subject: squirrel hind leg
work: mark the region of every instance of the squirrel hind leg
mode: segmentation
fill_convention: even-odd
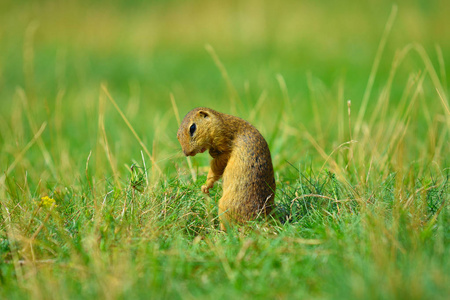
[[[228,202],[226,196],[227,195],[223,195],[221,199],[219,200],[218,215],[220,223],[220,230],[224,231],[226,232],[228,227],[230,227],[232,222],[230,214],[230,207],[227,206]]]

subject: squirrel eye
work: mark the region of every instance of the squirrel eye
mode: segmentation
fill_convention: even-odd
[[[196,125],[194,122],[190,127],[190,132],[191,138],[196,130]]]

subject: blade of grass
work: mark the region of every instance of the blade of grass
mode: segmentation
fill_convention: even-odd
[[[257,101],[255,105],[251,110],[249,115],[248,120],[251,123],[253,123],[256,116],[265,102],[265,101],[267,98],[267,92],[265,89],[261,94]]]
[[[12,164],[10,165],[6,171],[0,178],[0,185],[4,185],[4,181],[6,177],[7,176],[13,171],[16,166],[23,158],[25,154],[34,144],[39,138],[43,132],[46,127],[47,123],[45,121],[34,135],[33,137],[28,143],[16,157]]]
[[[104,92],[107,96],[107,97],[121,116],[125,123],[133,134],[136,139],[144,150],[152,162],[152,169],[156,169],[159,173],[159,175],[163,175],[162,171],[155,160],[150,152],[140,138],[129,121],[128,120],[115,101],[110,94],[108,90],[104,84],[102,84],[101,87]]]
[[[447,114],[450,117],[450,113],[447,96],[435,69],[429,57],[429,56],[422,45],[416,44],[415,43],[414,48],[421,57],[424,64],[428,72],[437,92],[442,103],[443,108]]]
[[[172,93],[171,92],[170,96],[174,113],[177,120],[178,126],[179,127],[181,123],[178,108],[175,99]],[[191,175],[193,182],[196,182],[197,178],[197,175],[192,165],[192,162],[190,157],[188,156],[186,156],[186,158]]]
[[[105,103],[104,94],[100,94],[99,99],[99,110],[98,129],[100,133],[99,140],[100,143],[101,141],[103,147],[110,166],[113,173],[114,183],[115,181],[116,186],[120,187],[119,176],[115,161],[111,152],[107,136],[105,128],[104,119]],[[86,173],[87,171],[87,164],[86,166]]]
[[[28,99],[24,90],[18,87],[17,92],[21,100],[24,107],[29,125],[32,130],[33,134],[36,134],[37,130],[36,122],[35,121],[32,115],[31,109],[29,104]],[[51,156],[44,142],[40,136],[39,137],[36,141],[41,151],[44,158],[46,164],[50,171],[54,179],[58,178],[57,177],[57,172]]]
[[[239,97],[239,96],[231,80],[225,67],[219,58],[213,47],[209,44],[205,44],[205,48],[212,58],[214,62],[220,71],[222,76],[225,81],[229,93],[231,110],[231,114],[237,114],[237,104],[239,104],[239,108],[243,107]]]
[[[378,69],[385,46],[394,22],[398,11],[398,7],[395,3],[392,7],[391,11],[378,47],[373,65],[370,73],[368,82],[363,97],[361,105],[355,125],[355,131],[354,136],[357,138],[359,135],[362,126],[363,120],[367,107],[373,86]]]

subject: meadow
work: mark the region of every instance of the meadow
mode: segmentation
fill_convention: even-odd
[[[450,217],[449,198],[450,116],[449,87],[450,61],[450,1],[409,1],[281,1],[136,1],[22,1],[2,0],[0,6],[0,299],[236,299],[447,299],[450,294]],[[246,119],[257,127],[270,144],[276,180],[276,214],[269,220],[256,220],[226,233],[220,232],[216,206],[222,192],[219,182],[207,197],[199,189],[206,179],[210,158],[206,152],[189,159],[185,158],[176,137],[179,121],[191,108],[205,106]]]

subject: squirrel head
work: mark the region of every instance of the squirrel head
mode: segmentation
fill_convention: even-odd
[[[183,151],[186,156],[194,156],[198,153],[202,153],[212,148],[213,146],[213,141],[214,137],[221,125],[220,119],[214,110],[206,108],[197,108],[192,110],[186,115],[181,123],[177,133],[177,137],[179,141]]]

